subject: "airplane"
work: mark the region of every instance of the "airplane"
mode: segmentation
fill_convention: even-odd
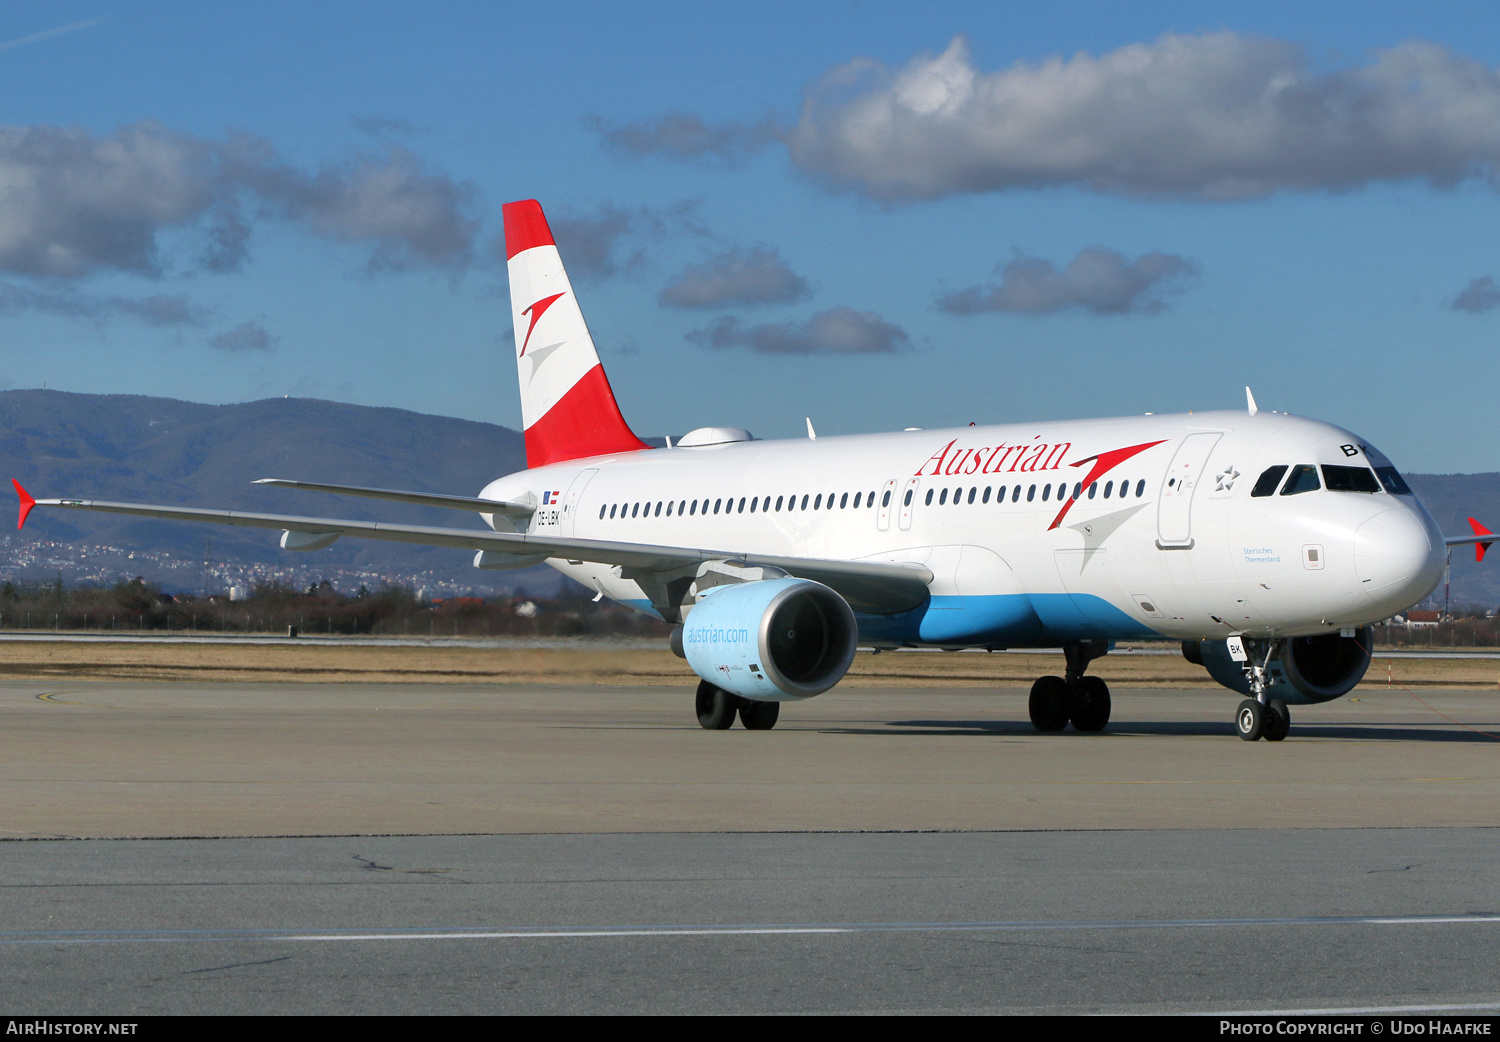
[[[1027,711],[1037,731],[1105,729],[1113,705],[1107,685],[1086,668],[1122,640],[1170,639],[1218,683],[1243,696],[1233,719],[1240,739],[1280,741],[1290,732],[1290,705],[1325,702],[1351,691],[1370,663],[1374,624],[1428,597],[1442,577],[1449,546],[1474,543],[1479,558],[1498,537],[1471,519],[1475,535],[1446,538],[1388,458],[1355,433],[1327,423],[1258,408],[1247,386],[1247,410],[980,426],[817,438],[762,441],[731,425],[697,428],[661,449],[642,443],[622,416],[539,202],[525,199],[502,207],[528,469],[496,479],[473,498],[273,478],[261,484],[477,512],[488,527],[483,531],[66,498],[34,499],[17,481],[21,527],[34,506],[279,529],[283,549],[314,552],[345,536],[468,549],[478,569],[523,568],[543,561],[597,593],[671,623],[671,646],[699,678],[694,711],[705,730],[774,728],[782,703],[817,696],[842,680],[859,647],[969,649],[1062,648],[1064,675],[1042,676],[1031,687]]]

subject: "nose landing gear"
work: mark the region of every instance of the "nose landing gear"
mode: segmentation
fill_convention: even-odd
[[[1108,640],[1065,645],[1066,677],[1046,676],[1039,678],[1032,686],[1028,705],[1031,722],[1038,731],[1049,732],[1062,731],[1070,721],[1076,730],[1083,732],[1099,732],[1107,725],[1111,711],[1111,700],[1108,686],[1101,678],[1083,675],[1089,662],[1108,653]]]
[[[1252,742],[1262,738],[1272,742],[1280,742],[1288,736],[1290,725],[1290,711],[1283,699],[1269,697],[1270,677],[1268,666],[1281,644],[1280,640],[1245,642],[1247,657],[1243,668],[1253,696],[1241,702],[1235,716],[1236,732],[1242,740]]]

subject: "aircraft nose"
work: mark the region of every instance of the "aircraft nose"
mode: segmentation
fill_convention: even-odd
[[[1371,598],[1394,613],[1418,602],[1434,589],[1442,574],[1446,547],[1435,545],[1422,521],[1412,512],[1399,508],[1385,511],[1364,522],[1356,531],[1354,556],[1356,570],[1363,589]]]

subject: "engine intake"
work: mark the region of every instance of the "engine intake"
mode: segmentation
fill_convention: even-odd
[[[849,605],[832,589],[807,579],[779,578],[716,586],[702,593],[673,641],[698,676],[727,691],[757,701],[780,701],[802,699],[822,693],[840,681],[852,663],[857,643],[857,625]]]

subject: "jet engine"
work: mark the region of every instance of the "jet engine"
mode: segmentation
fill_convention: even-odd
[[[787,577],[716,586],[700,593],[684,624],[673,632],[674,651],[683,656],[697,675],[724,690],[754,701],[791,701],[815,696],[837,684],[851,665],[857,645],[857,626],[851,608],[835,591],[814,581]]]
[[[1371,660],[1374,628],[1365,625],[1348,638],[1335,633],[1286,639],[1268,665],[1271,683],[1271,695],[1289,704],[1314,704],[1337,698],[1349,692],[1363,677]],[[1187,660],[1203,665],[1217,683],[1248,696],[1251,690],[1241,664],[1230,657],[1225,641],[1184,641],[1183,652]]]

